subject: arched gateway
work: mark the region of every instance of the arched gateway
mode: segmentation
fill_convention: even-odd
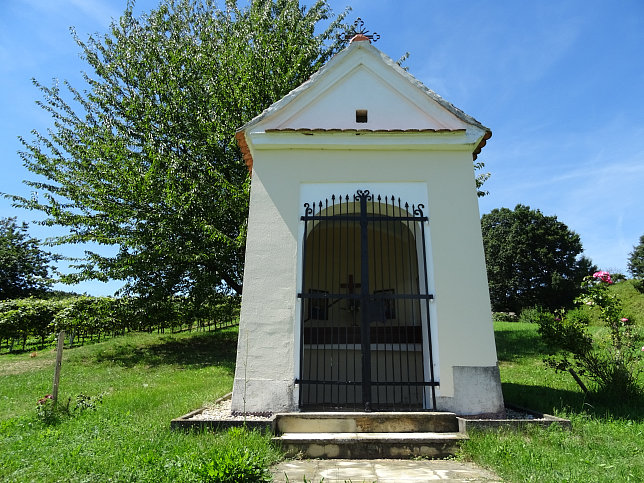
[[[305,204],[303,254],[303,287],[298,296],[302,301],[300,343],[299,407],[303,409],[344,409],[389,410],[435,408],[436,404],[429,310],[429,301],[425,228],[428,219],[423,212],[424,205],[410,205],[399,198],[371,194],[368,190],[358,190],[355,194],[328,198],[323,201]]]

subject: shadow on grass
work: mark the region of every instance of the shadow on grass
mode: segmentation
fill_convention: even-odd
[[[502,385],[505,402],[515,405],[539,411],[548,414],[553,414],[560,410],[577,414],[586,414],[598,418],[626,419],[639,422],[644,421],[644,397],[634,398],[630,400],[619,399],[610,395],[594,394],[585,395],[581,392],[547,387],[509,383],[503,383]]]
[[[237,344],[237,330],[221,330],[216,332],[197,333],[182,337],[166,336],[161,338],[159,342],[148,345],[139,345],[129,342],[118,344],[95,355],[95,361],[101,363],[115,363],[127,367],[142,365],[148,367],[155,367],[165,365],[175,365],[194,368],[217,365],[226,368],[230,373],[234,373]]]
[[[534,328],[514,330],[495,330],[495,336],[498,358],[499,360],[513,362],[528,356],[541,356],[547,353],[547,348],[539,336],[536,332],[536,325]]]

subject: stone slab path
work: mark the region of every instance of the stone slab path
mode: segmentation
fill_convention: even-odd
[[[465,482],[502,482],[496,474],[470,463],[465,463],[449,460],[406,460],[384,459],[365,460],[321,459],[309,459],[307,460],[290,460],[282,462],[272,468],[275,482],[284,483],[306,482],[313,483],[351,482],[355,483],[362,482],[417,482],[440,481]]]

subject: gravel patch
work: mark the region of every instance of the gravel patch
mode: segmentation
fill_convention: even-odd
[[[510,408],[506,408],[505,413],[506,411],[506,419],[517,420],[523,419],[528,420],[537,419],[535,415],[528,412],[524,411],[515,410]]]
[[[244,414],[240,412],[231,412],[231,395],[229,394],[206,406],[200,411],[192,414],[185,420],[198,420],[235,421],[264,421],[268,422],[272,420],[272,413],[268,412],[264,413],[248,413]]]

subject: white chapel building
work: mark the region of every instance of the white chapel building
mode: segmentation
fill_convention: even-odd
[[[249,413],[320,410],[375,411],[435,410],[467,414],[499,413],[503,407],[486,274],[473,161],[492,134],[490,130],[434,93],[359,35],[311,78],[240,129],[236,136],[252,175],[242,302],[232,410]]]

